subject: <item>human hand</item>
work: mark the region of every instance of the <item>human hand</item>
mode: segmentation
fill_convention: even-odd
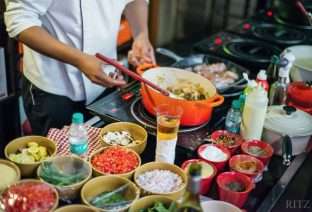
[[[141,64],[146,63],[156,64],[155,56],[153,47],[152,46],[147,35],[143,33],[141,34],[139,34],[134,40],[132,45],[132,49],[129,51],[128,55],[128,59],[129,63],[135,66],[137,66]]]
[[[107,87],[122,86],[126,84],[126,83],[123,79],[122,75],[118,74],[110,74],[109,76],[103,72],[102,68],[104,63],[93,55],[83,54],[81,58],[78,63],[77,68],[85,74],[93,83]]]

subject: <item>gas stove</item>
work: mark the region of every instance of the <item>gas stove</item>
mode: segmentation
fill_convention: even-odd
[[[279,55],[282,50],[278,46],[262,41],[258,39],[247,38],[241,35],[229,32],[221,32],[209,37],[210,38],[205,39],[194,45],[194,50],[200,53],[216,55],[223,58],[231,60],[247,68],[251,71],[251,75],[255,76],[260,69],[266,69],[270,63],[272,55]]]
[[[92,113],[99,116],[107,123],[122,121],[133,122],[138,123],[146,129],[150,135],[156,136],[156,121],[155,117],[148,113],[141,102],[141,98],[139,92],[140,84],[136,82],[132,82],[125,88],[121,90],[117,90],[105,96],[88,106],[87,108]],[[202,125],[194,127],[180,127],[178,137],[177,145],[182,148],[194,152],[198,146],[206,142],[209,134],[212,131],[223,126],[225,118],[225,114],[228,108],[228,104],[224,104],[222,107],[216,108],[211,121]]]

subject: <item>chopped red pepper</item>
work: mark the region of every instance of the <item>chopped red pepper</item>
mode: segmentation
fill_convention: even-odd
[[[131,151],[124,148],[116,147],[113,147],[106,149],[102,152],[94,156],[91,161],[92,164],[95,169],[103,173],[114,174],[120,174],[129,172],[135,169],[139,164],[139,160],[136,154]]]
[[[10,187],[3,193],[0,202],[0,209],[2,208],[6,212],[49,212],[53,207],[56,201],[56,195],[54,190],[49,186],[45,184],[38,182],[24,182],[17,184]]]

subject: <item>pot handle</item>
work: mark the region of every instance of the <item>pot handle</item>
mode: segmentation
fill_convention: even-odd
[[[141,75],[148,69],[157,67],[159,66],[154,64],[148,63],[144,63],[139,65],[136,67],[136,72]]]
[[[292,154],[292,144],[291,139],[288,135],[284,135],[286,136],[283,136],[282,141],[282,150],[283,164],[287,166],[289,166],[291,162]]]
[[[224,102],[224,97],[220,95],[216,94],[213,98],[212,96],[208,101],[202,100],[206,102],[204,103],[196,103],[196,106],[201,107],[216,107],[220,105]]]
[[[168,49],[164,48],[156,48],[156,52],[160,54],[168,57],[176,61],[177,62],[178,62],[184,59],[184,58],[178,55],[172,51]]]

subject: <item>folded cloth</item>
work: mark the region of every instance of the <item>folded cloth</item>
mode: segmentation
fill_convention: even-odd
[[[48,133],[47,137],[52,140],[56,142],[57,150],[57,155],[68,155],[72,153],[70,153],[69,142],[69,126],[66,126],[61,129],[51,128]],[[101,128],[89,127],[91,126],[86,126],[86,127],[88,134],[88,151],[86,156],[89,157],[93,151],[98,150],[98,149],[103,146],[101,145],[99,137]]]

